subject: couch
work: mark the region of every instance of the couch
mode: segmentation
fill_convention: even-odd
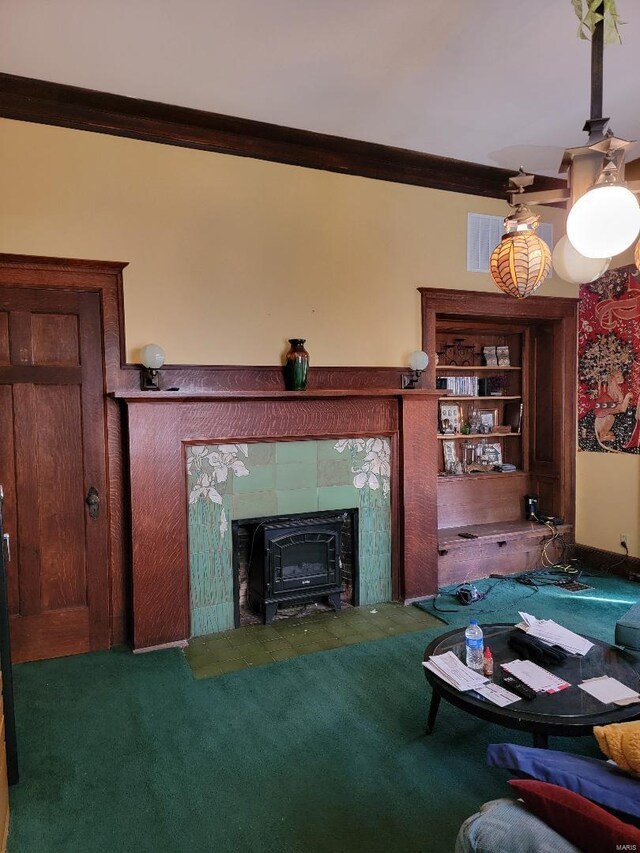
[[[561,752],[507,744],[493,744],[488,749],[488,764],[508,770],[520,778],[509,781],[520,800],[500,799],[485,804],[462,825],[456,843],[456,853],[585,853],[605,853],[609,850],[640,851],[640,723],[633,722],[596,728],[594,732],[603,751],[610,760],[590,758]]]

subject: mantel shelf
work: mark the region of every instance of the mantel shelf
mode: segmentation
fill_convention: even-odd
[[[412,398],[429,398],[440,397],[441,393],[440,389],[385,389],[377,388],[331,389],[322,388],[303,391],[288,391],[280,389],[265,391],[230,390],[208,391],[197,390],[159,391],[138,391],[126,390],[113,392],[112,397],[129,402],[160,402],[197,401],[274,399],[281,400],[293,399],[344,398],[380,397],[393,398],[403,397]]]

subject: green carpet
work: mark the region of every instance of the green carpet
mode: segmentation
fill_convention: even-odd
[[[230,631],[191,639],[184,654],[195,678],[214,677],[231,672],[267,664],[305,654],[333,649],[361,642],[386,638],[409,632],[423,631],[429,628],[442,627],[442,621],[421,609],[396,603],[384,603],[344,609],[338,613],[326,611],[276,620],[271,625],[255,624]]]
[[[138,655],[117,651],[17,666],[15,676],[21,781],[12,791],[11,853],[147,853],[245,853],[319,853],[452,851],[459,824],[483,801],[508,794],[506,773],[485,766],[486,745],[505,740],[530,744],[529,737],[486,724],[443,703],[433,736],[423,736],[428,694],[420,660],[429,640],[448,628],[443,627],[321,652],[205,680],[194,680],[181,652],[175,650]],[[596,591],[571,595],[551,587],[526,601],[527,611],[539,616],[553,615],[569,627],[612,641],[614,621],[637,599],[640,586],[615,579],[595,579]],[[502,590],[501,609],[483,618],[487,621],[514,621],[519,603],[507,601]],[[597,755],[594,741],[554,739],[551,746]],[[472,607],[447,617],[463,625],[471,615]]]

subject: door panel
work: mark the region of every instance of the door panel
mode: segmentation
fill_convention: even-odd
[[[28,288],[0,287],[0,315],[9,318],[4,326],[0,321],[0,353],[8,349],[11,365],[0,367],[0,480],[5,488],[5,529],[12,535],[15,557],[9,567],[9,597],[14,660],[32,660],[108,647],[108,518],[104,510],[95,520],[90,517],[85,499],[91,485],[105,498],[106,476],[100,311],[98,294]]]
[[[78,319],[77,315],[33,314],[31,324],[32,355],[34,364],[58,366],[76,366],[80,363]]]
[[[9,321],[9,313],[3,310],[0,314],[0,365],[10,365],[9,342],[9,329],[8,325]]]
[[[88,605],[84,560],[84,523],[85,507],[81,499],[84,494],[82,462],[78,449],[82,447],[80,387],[76,386],[48,386],[33,386],[35,417],[35,451],[33,455],[37,471],[37,502],[39,509],[38,540],[40,544],[40,603],[43,610]]]

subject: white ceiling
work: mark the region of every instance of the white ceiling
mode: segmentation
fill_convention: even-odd
[[[576,38],[577,22],[569,0],[303,0],[3,0],[0,4],[0,71],[427,152],[492,165],[556,174],[563,148],[585,143],[582,127],[589,112],[590,43]],[[627,23],[622,29],[623,43],[605,50],[604,111],[617,135],[630,139],[640,138],[640,80],[636,58],[640,37],[640,2],[618,0],[618,11]]]

